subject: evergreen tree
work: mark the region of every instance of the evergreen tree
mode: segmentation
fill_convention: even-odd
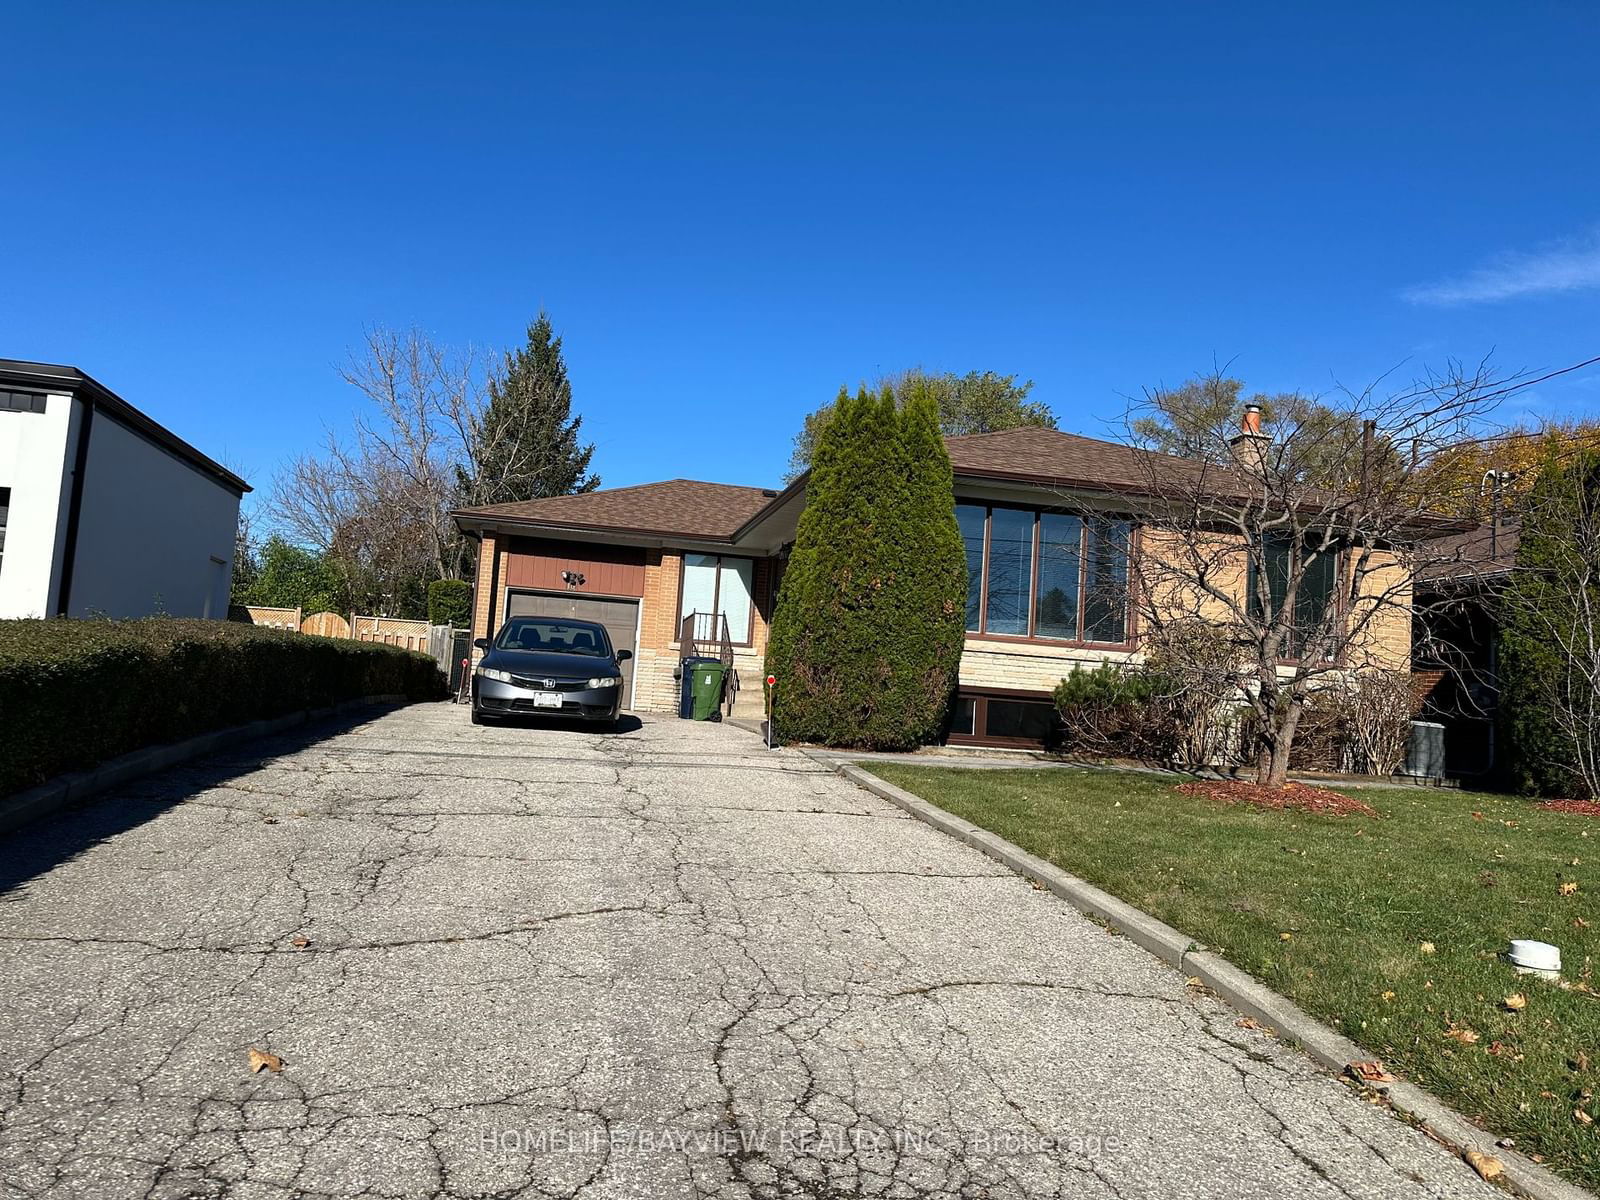
[[[459,484],[464,497],[472,504],[496,504],[592,491],[599,486],[600,478],[588,471],[595,446],[578,442],[582,417],[572,416],[572,393],[562,353],[562,338],[555,336],[548,315],[542,311],[528,330],[526,346],[506,355],[503,367],[488,380],[489,402],[476,429],[474,471],[458,470]]]
[[[768,649],[767,669],[778,681],[774,703],[778,732],[790,739],[882,749],[912,747],[939,735],[954,689],[963,636],[966,562],[954,513],[953,481],[933,396],[919,393],[900,403],[887,388],[880,394],[840,395],[816,445],[806,502],[780,592]]]
[[[1526,500],[1514,570],[1497,603],[1500,620],[1500,705],[1511,782],[1521,791],[1563,796],[1600,793],[1600,453],[1585,451],[1566,461],[1556,446],[1539,469],[1539,477]]]

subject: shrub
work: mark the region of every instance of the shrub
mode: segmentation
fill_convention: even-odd
[[[1063,724],[1060,749],[1069,753],[1168,762],[1175,747],[1165,710],[1170,681],[1143,667],[1123,667],[1107,662],[1091,670],[1078,666],[1058,684],[1052,695]]]
[[[182,739],[214,729],[371,695],[403,695],[415,700],[441,698],[446,692],[437,664],[428,656],[387,646],[291,633],[220,621],[156,618],[130,621],[0,620],[0,796],[145,746]]]
[[[932,396],[915,393],[899,411],[891,394],[875,397],[863,391],[853,399],[842,392],[816,446],[805,506],[779,593],[767,654],[767,671],[778,679],[774,697],[775,720],[782,735],[793,740],[882,749],[906,749],[935,738],[942,730],[953,692],[964,634],[966,559],[954,511],[953,479]]]
[[[1312,694],[1302,709],[1290,753],[1289,768],[1295,771],[1344,772],[1351,768],[1351,738],[1348,718],[1342,692],[1329,687]],[[1238,709],[1233,759],[1234,765],[1255,765],[1260,744],[1259,717],[1254,708],[1241,705]]]
[[[1242,647],[1237,630],[1196,618],[1186,618],[1153,630],[1143,671],[1156,682],[1161,702],[1152,717],[1164,723],[1163,739],[1171,743],[1173,760],[1192,765],[1214,764],[1225,756],[1236,720],[1231,703],[1238,698],[1243,669]]]
[[[1372,670],[1360,673],[1348,686],[1337,692],[1332,702],[1340,708],[1353,768],[1372,774],[1386,776],[1394,774],[1404,765],[1409,747],[1414,701],[1410,672]]]
[[[472,601],[472,585],[466,581],[448,579],[432,581],[428,586],[428,620],[431,625],[449,625],[455,628],[466,628],[470,625]]]

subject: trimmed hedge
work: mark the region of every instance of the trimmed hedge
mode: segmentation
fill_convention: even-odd
[[[155,618],[129,621],[51,619],[0,621],[0,797],[25,789],[67,771],[81,769],[146,746],[180,740],[212,730],[373,695],[404,695],[414,700],[442,698],[447,691],[435,660],[425,655],[388,646],[264,629],[232,622]]]

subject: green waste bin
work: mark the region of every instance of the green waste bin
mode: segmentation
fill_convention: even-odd
[[[720,710],[726,667],[720,660],[694,662],[691,686],[692,708],[691,717],[696,720],[720,720]]]

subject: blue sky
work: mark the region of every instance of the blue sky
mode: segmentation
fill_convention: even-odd
[[[366,325],[421,326],[447,342],[512,344],[542,304],[565,337],[575,395],[607,486],[680,475],[760,485],[777,481],[801,416],[846,384],[910,365],[1022,374],[1070,430],[1105,435],[1131,393],[1229,361],[1253,389],[1319,389],[1493,351],[1501,369],[1552,369],[1600,353],[1600,7],[1589,3],[1153,6],[871,5],[159,4],[88,6],[7,4],[0,18],[8,65],[0,137],[9,182],[0,191],[0,355],[75,363],[265,488],[282,458],[347,425],[357,400],[334,370]],[[1542,386],[1517,402],[1533,414],[1600,412],[1600,371]]]

